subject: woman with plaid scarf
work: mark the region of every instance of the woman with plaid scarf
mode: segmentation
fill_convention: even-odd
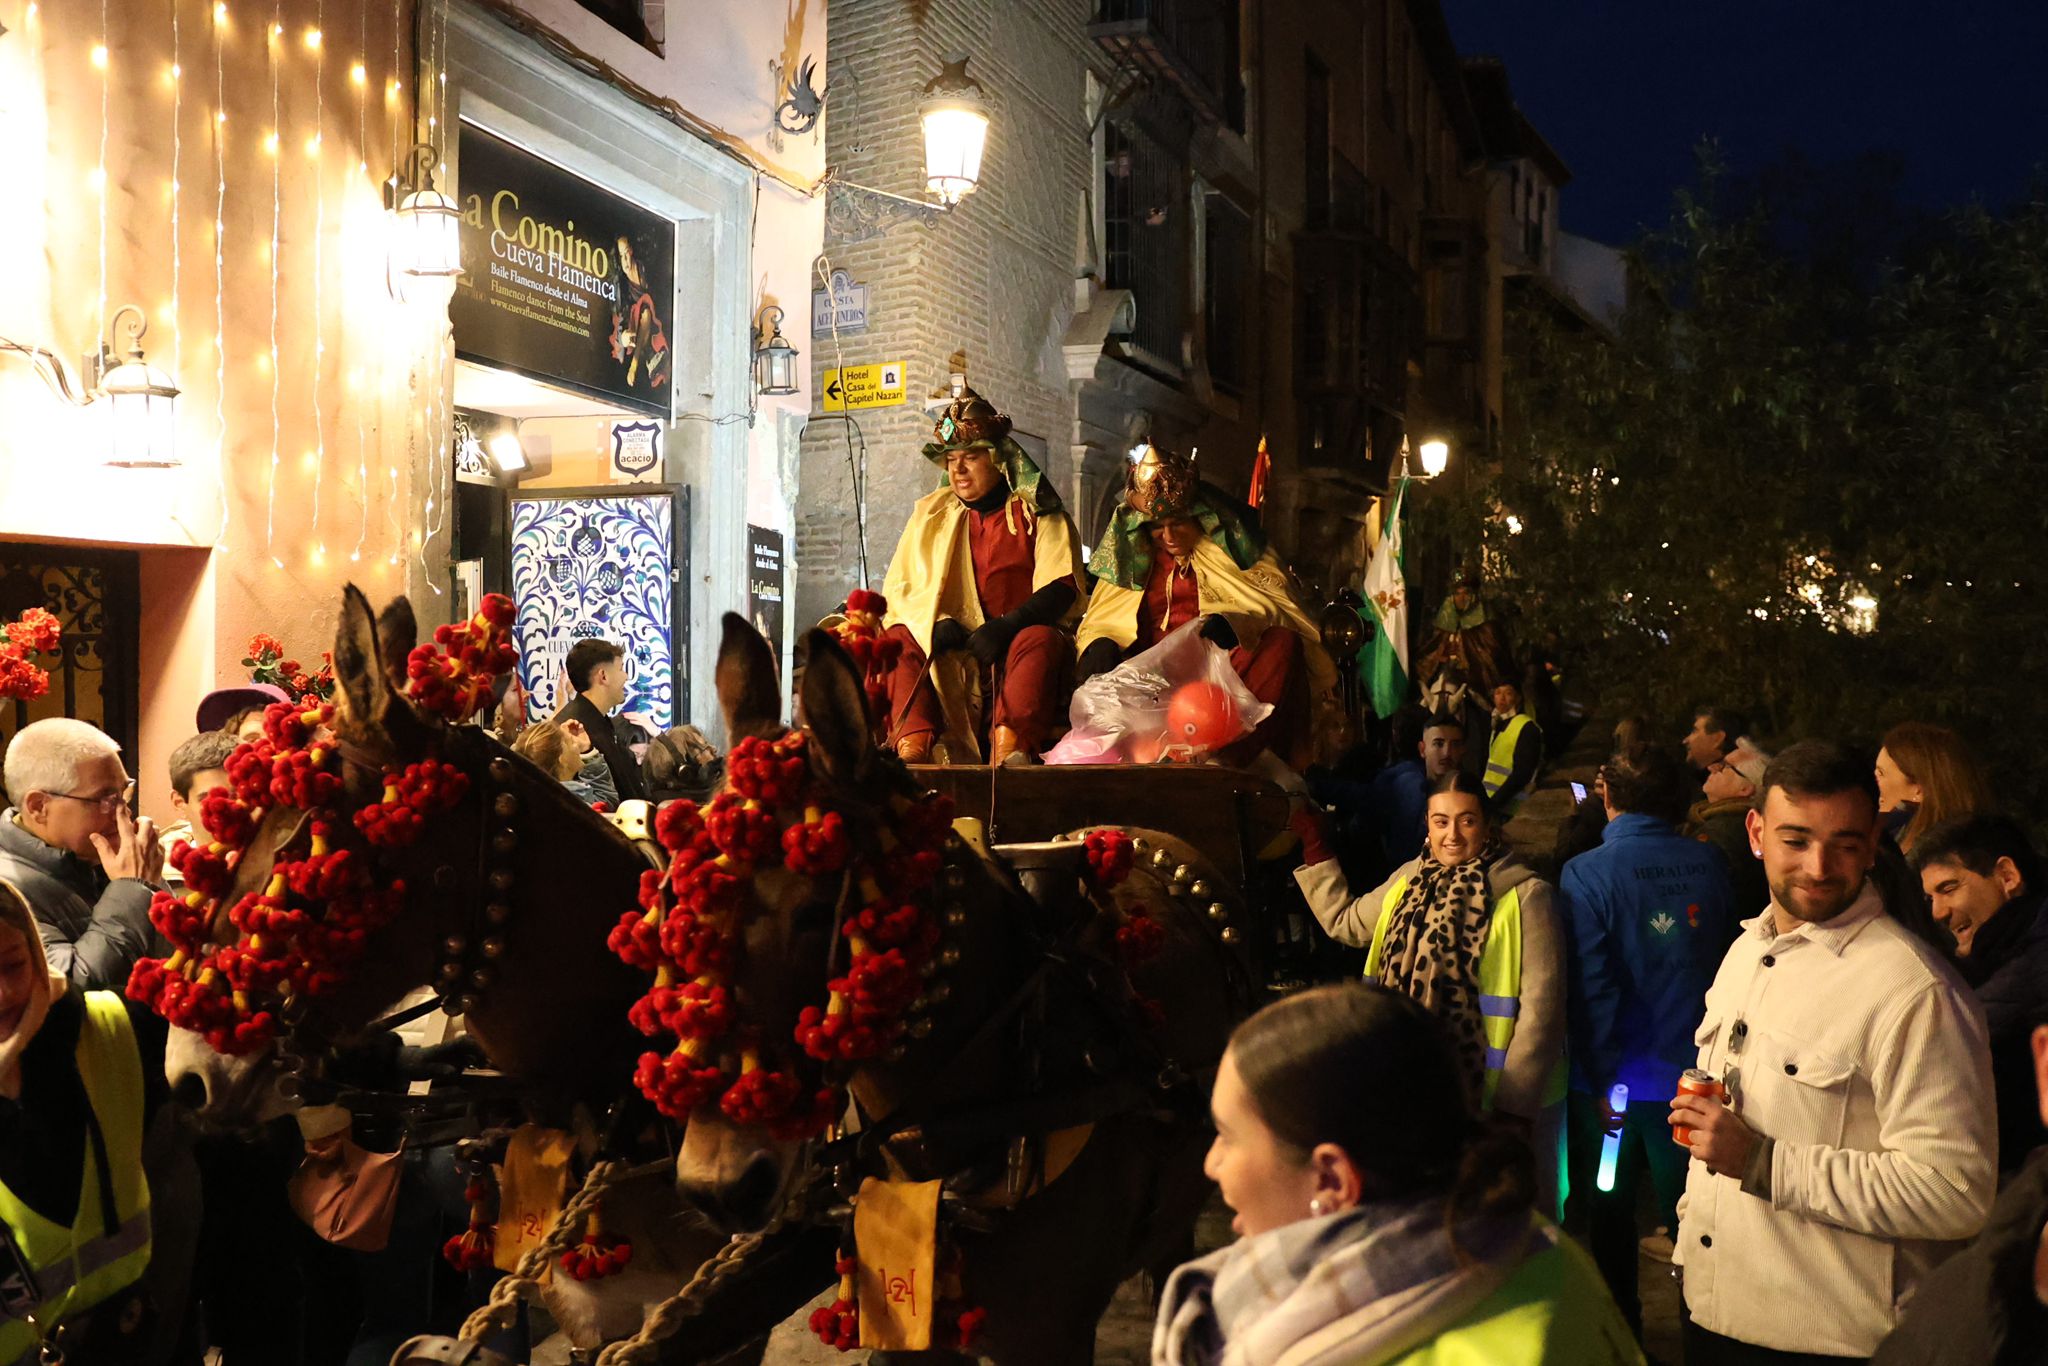
[[[1532,1208],[1535,1186],[1531,1155],[1511,1126],[1473,1116],[1462,1071],[1438,1022],[1420,1003],[1386,987],[1359,983],[1318,988],[1272,1003],[1237,1028],[1222,1061],[1211,1100],[1217,1135],[1204,1168],[1234,1212],[1238,1243],[1179,1268],[1167,1281],[1152,1342],[1153,1366],[1433,1366],[1469,1361],[1499,1366],[1640,1364],[1644,1358],[1589,1258]]]

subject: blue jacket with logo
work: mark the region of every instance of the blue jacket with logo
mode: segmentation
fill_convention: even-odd
[[[1735,928],[1729,875],[1724,856],[1714,846],[1680,836],[1668,823],[1645,814],[1621,813],[1606,825],[1602,845],[1567,861],[1559,880],[1559,900],[1568,937],[1568,1014],[1573,1089],[1597,1095],[1618,1080],[1628,1085],[1630,1104],[1671,1099],[1680,1073],[1696,1061],[1694,1035],[1704,1013],[1704,998]]]

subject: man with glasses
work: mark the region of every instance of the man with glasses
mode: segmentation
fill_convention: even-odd
[[[152,951],[153,934],[147,913],[154,890],[161,884],[163,857],[151,820],[132,815],[135,784],[124,768],[117,745],[99,729],[80,721],[57,717],[25,726],[5,749],[4,782],[11,805],[0,817],[0,877],[14,884],[34,909],[50,968],[82,989],[121,990],[135,962]]]

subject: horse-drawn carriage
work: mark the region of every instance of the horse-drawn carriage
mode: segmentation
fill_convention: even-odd
[[[981,1353],[1004,1362],[1088,1361],[1096,1321],[1121,1279],[1184,1251],[1203,1192],[1207,1084],[1231,1027],[1256,1001],[1263,930],[1241,892],[1259,852],[1286,824],[1285,796],[1251,775],[1223,768],[907,768],[871,745],[861,679],[829,635],[813,634],[801,690],[802,732],[784,731],[768,648],[740,619],[728,616],[717,687],[734,744],[731,787],[703,809],[672,803],[651,822],[665,863],[475,727],[449,723],[503,647],[487,614],[420,647],[402,599],[377,620],[351,588],[334,653],[341,698],[327,738],[316,714],[273,716],[271,740],[238,760],[235,785],[206,811],[211,846],[186,860],[191,899],[158,907],[178,955],[140,970],[132,988],[186,1028],[172,1066],[204,1080],[212,1109],[230,1113],[277,1089],[334,1094],[330,1061],[349,1042],[392,1023],[394,1002],[427,985],[538,1114],[587,1116],[582,1180],[455,1343],[416,1343],[400,1361],[482,1360],[474,1344],[524,1295],[545,1295],[594,1350],[616,1318],[569,1302],[608,1287],[561,1273],[627,1260],[599,1257],[628,1225],[650,1240],[613,1284],[663,1301],[597,1361],[711,1361],[755,1341],[839,1276],[843,1293],[812,1325],[828,1342]],[[866,1228],[873,1210],[909,1201],[909,1232]],[[896,1279],[870,1255],[870,1234],[916,1263]],[[488,1241],[482,1201],[472,1234]]]

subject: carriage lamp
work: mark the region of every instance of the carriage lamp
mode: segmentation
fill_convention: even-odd
[[[756,347],[754,353],[754,376],[758,392],[764,396],[783,396],[797,393],[796,371],[797,349],[786,340],[779,327],[785,310],[770,303],[762,307],[756,319]]]
[[[1422,471],[1421,478],[1432,479],[1444,474],[1448,464],[1449,446],[1442,438],[1422,441],[1417,449]]]
[[[115,312],[111,329],[118,331],[127,317],[128,346],[120,363],[108,366],[113,353],[103,344],[93,367],[97,372],[98,403],[105,407],[108,438],[106,465],[134,468],[170,468],[181,464],[175,450],[175,401],[181,391],[166,372],[147,363],[140,340],[148,327],[142,308],[131,304]]]
[[[455,200],[435,187],[431,166],[438,155],[432,144],[416,144],[408,155],[413,174],[410,181],[397,174],[386,184],[387,202],[389,209],[388,284],[393,296],[403,302],[429,303],[444,308],[452,297],[462,270],[460,257],[460,209]]]
[[[24,355],[58,397],[77,407],[102,414],[108,439],[103,464],[133,468],[170,468],[181,464],[175,449],[175,401],[180,391],[170,375],[148,364],[140,341],[147,328],[145,312],[131,303],[114,312],[109,333],[127,330],[128,343],[118,364],[111,349],[103,339],[95,351],[84,355],[77,382],[50,348],[0,338],[0,352]]]
[[[982,85],[965,71],[969,58],[964,55],[944,63],[941,72],[923,87],[924,98],[919,110],[924,142],[927,190],[943,206],[952,207],[977,188],[990,117]]]

